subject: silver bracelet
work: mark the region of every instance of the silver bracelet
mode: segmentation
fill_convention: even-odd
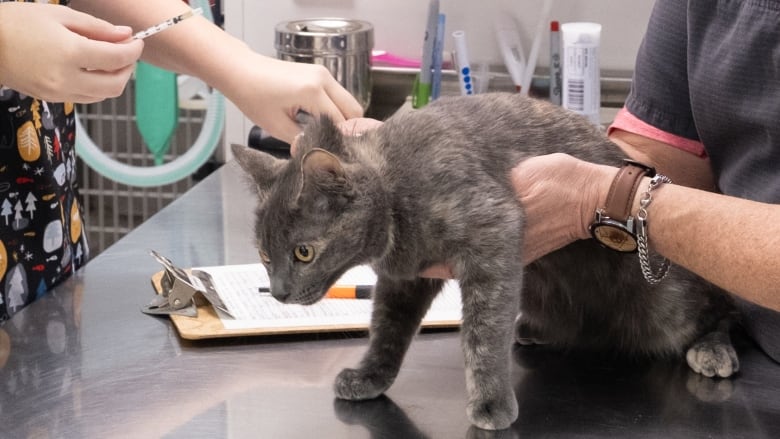
[[[664,183],[672,183],[669,178],[661,174],[656,174],[651,180],[646,191],[641,195],[639,211],[636,216],[638,223],[637,237],[638,247],[638,255],[642,272],[647,282],[651,284],[656,284],[663,280],[668,273],[671,263],[668,259],[664,258],[657,271],[653,270],[650,263],[649,252],[647,226],[647,219],[648,215],[647,208],[652,202],[652,196],[651,192]]]

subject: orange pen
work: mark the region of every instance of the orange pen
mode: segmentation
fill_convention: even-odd
[[[326,298],[349,299],[370,299],[373,285],[335,285],[328,289],[325,296]],[[270,293],[270,287],[259,287],[259,293]]]

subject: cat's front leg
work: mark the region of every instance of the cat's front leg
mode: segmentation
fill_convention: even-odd
[[[521,287],[522,275],[518,273],[494,282],[486,282],[484,277],[480,281],[460,280],[463,297],[463,321],[461,331],[462,348],[464,353],[468,398],[467,415],[472,424],[482,429],[495,430],[508,428],[518,416],[518,404],[512,388],[510,374],[510,353],[513,336],[513,324],[518,308],[518,297]]]
[[[337,397],[349,400],[360,400],[376,398],[388,389],[396,377],[406,352],[419,327],[420,322],[428,310],[433,299],[443,286],[443,281],[432,279],[417,279],[413,281],[395,281],[379,276],[373,295],[373,308],[370,335],[369,348],[357,368],[348,368],[341,371],[336,378],[334,388]]]

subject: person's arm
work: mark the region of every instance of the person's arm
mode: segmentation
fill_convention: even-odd
[[[780,206],[756,202],[672,184],[663,186],[653,192],[653,200],[648,209],[649,241],[653,249],[671,260],[723,288],[743,298],[769,308],[780,311],[780,270],[777,263],[780,258]],[[635,198],[634,211],[638,211],[640,194]],[[644,190],[649,182],[647,177],[639,189]]]
[[[299,109],[315,115],[327,113],[338,123],[350,118],[362,115],[362,106],[332,76],[323,66],[286,62],[258,54],[242,41],[228,34],[202,17],[196,16],[183,21],[176,25],[145,40],[144,60],[170,70],[198,77],[219,90],[242,110],[248,117],[275,137],[290,142],[300,130],[293,118]],[[187,11],[190,7],[179,0],[72,0],[71,6],[114,23],[128,25],[138,31]]]
[[[685,153],[653,140],[634,135],[613,135],[613,139],[633,158],[655,166],[662,173],[670,177],[675,184],[665,184],[653,192],[653,199],[648,209],[649,242],[653,250],[725,289],[746,299],[772,309],[780,310],[780,294],[776,288],[780,283],[780,270],[776,269],[780,256],[780,206],[749,201],[677,184],[679,182],[705,188],[713,186],[706,162],[698,158],[685,157]],[[602,206],[616,169],[587,163],[562,153],[526,159],[512,171],[512,181],[527,214],[524,254],[528,254],[527,263],[577,239],[589,239],[588,226],[592,220],[595,209]],[[635,198],[633,212],[638,212],[640,198],[650,181],[645,177]],[[574,208],[580,215],[550,215]],[[572,197],[572,185],[584,185],[577,189],[584,195]]]
[[[64,102],[91,103],[120,95],[133,71],[136,60],[140,57],[144,45],[142,41],[130,41],[132,29],[107,22],[62,6],[48,4],[17,2],[1,2],[0,7],[0,84],[28,95],[51,102]]]
[[[711,189],[713,180],[707,161],[657,141],[633,134],[624,133],[611,136],[631,158],[653,166],[673,180],[674,184],[665,184],[653,191],[648,213],[649,240],[652,250],[742,298],[780,312],[780,270],[776,267],[780,256],[780,206],[744,200],[704,190]],[[592,239],[588,230],[596,209],[603,206],[617,168],[589,163],[559,153],[529,158],[512,169],[511,180],[526,213],[523,253],[526,264],[579,239]],[[425,270],[420,276],[439,278],[458,277],[448,266],[440,264]],[[650,179],[646,177],[639,186],[632,212],[637,213],[641,196],[648,186]],[[697,187],[683,186],[677,182]]]

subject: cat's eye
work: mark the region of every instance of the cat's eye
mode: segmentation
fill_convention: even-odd
[[[267,265],[271,263],[271,262],[270,258],[266,252],[260,250],[259,255],[262,262],[262,263]]]
[[[315,251],[313,246],[305,244],[303,244],[296,247],[293,252],[295,257],[298,261],[305,262],[311,262],[315,255]]]

